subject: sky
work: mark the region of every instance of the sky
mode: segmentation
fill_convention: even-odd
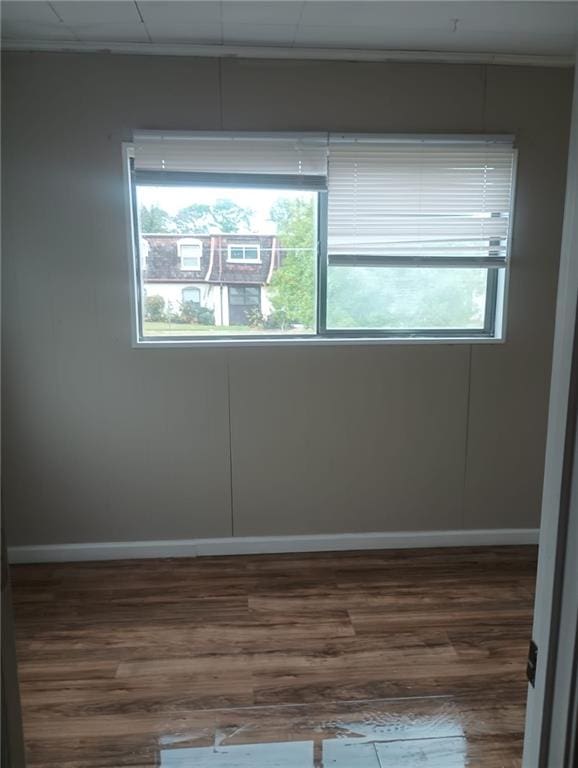
[[[266,189],[199,187],[138,187],[137,192],[139,207],[143,205],[150,207],[154,203],[172,215],[176,214],[179,210],[195,203],[201,203],[210,204],[221,198],[229,199],[241,206],[252,210],[251,232],[255,234],[276,234],[276,226],[269,218],[269,212],[272,205],[281,197],[293,199],[309,194],[298,190],[272,190]]]

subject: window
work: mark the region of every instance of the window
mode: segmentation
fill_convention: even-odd
[[[260,286],[239,286],[231,285],[229,288],[229,321],[232,326],[241,326],[250,325],[253,317],[259,317],[261,313],[261,290]]]
[[[507,262],[513,168],[512,142],[453,140],[412,141],[337,137],[330,141],[328,210],[327,331],[363,333],[383,331],[392,334],[449,336],[496,335],[496,311],[499,289]]]
[[[197,271],[201,269],[202,245],[202,241],[195,239],[185,239],[178,242],[178,251],[180,259],[180,265],[182,270]]]
[[[516,152],[511,136],[414,137],[359,135],[156,134],[143,132],[134,138],[133,202],[143,223],[153,218],[147,209],[160,209],[168,232],[149,241],[149,262],[156,264],[154,272],[135,269],[141,297],[149,282],[154,282],[155,304],[154,322],[144,306],[138,310],[139,339],[260,338],[404,339],[499,339],[504,335],[504,308],[509,262]],[[208,238],[210,249],[202,322],[174,316],[171,299],[177,277],[169,253],[170,232],[188,230]],[[180,270],[200,269],[203,250],[201,239],[179,238]],[[235,264],[254,264],[252,271],[235,271]],[[251,285],[239,285],[239,273],[251,278]],[[136,232],[135,245],[147,232]]]
[[[201,293],[200,288],[196,287],[187,287],[182,290],[182,299],[183,303],[188,302],[196,305],[200,305],[201,301]]]
[[[230,244],[228,247],[228,262],[253,263],[260,263],[260,248],[259,244]]]
[[[230,286],[229,291],[231,305],[252,306],[259,306],[260,302],[260,288],[257,286]]]

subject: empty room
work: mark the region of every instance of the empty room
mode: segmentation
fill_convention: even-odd
[[[578,100],[574,83],[578,3],[266,0],[178,1],[2,1],[2,268],[3,768],[570,768],[576,764],[576,591],[578,470],[574,472],[578,351],[575,334],[578,281]]]

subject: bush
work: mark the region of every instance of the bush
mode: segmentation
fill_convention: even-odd
[[[181,314],[180,310],[174,310],[167,314],[167,322],[171,324],[184,324],[188,322],[188,320],[184,319],[182,314]]]
[[[258,328],[262,328],[264,325],[264,317],[261,311],[257,306],[248,311],[246,315],[247,319],[247,323],[249,327]]]
[[[163,297],[156,295],[151,296],[147,296],[145,300],[145,320],[153,322],[165,322],[177,324],[186,324],[215,325],[215,318],[213,310],[205,307],[201,307],[193,302],[186,302],[174,304],[170,302],[165,303]]]
[[[264,319],[264,327],[268,329],[279,329],[284,330],[290,328],[294,325],[294,321],[290,318],[284,310],[274,310]]]
[[[145,297],[145,320],[156,322],[162,322],[166,320],[165,309],[165,301],[159,294]]]
[[[179,316],[180,320],[176,322],[191,324],[210,325],[215,325],[214,310],[204,307],[200,307],[193,302],[183,302]]]
[[[174,303],[170,301],[167,301],[165,307],[165,321],[171,324],[178,324],[183,323],[181,316],[181,307],[180,302]]]
[[[199,308],[194,302],[186,301],[181,304],[180,315],[180,322],[185,323],[198,323],[198,316]]]
[[[206,307],[200,307],[197,312],[197,323],[204,325],[215,325],[215,319],[214,310]]]

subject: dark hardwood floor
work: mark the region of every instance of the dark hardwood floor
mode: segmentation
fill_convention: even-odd
[[[111,768],[118,766],[177,768],[514,768],[520,766],[526,693],[525,662],[531,626],[536,550],[532,547],[418,550],[134,561],[14,567],[13,572],[21,690],[29,766],[52,768]]]

